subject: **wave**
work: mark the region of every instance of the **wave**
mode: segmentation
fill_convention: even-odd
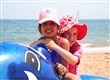
[[[90,47],[94,47],[94,44],[90,43],[81,43],[81,45],[83,48]]]
[[[95,47],[94,44],[88,43],[83,44],[85,43],[81,44],[83,49],[83,52],[86,53],[102,53],[100,52],[110,53],[110,45],[108,46],[99,47]]]

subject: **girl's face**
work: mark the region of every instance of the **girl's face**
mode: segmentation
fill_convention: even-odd
[[[70,44],[71,47],[75,42],[76,42],[77,38],[78,31],[77,28],[74,27],[72,28],[67,31],[63,33],[63,37],[67,38],[69,40]]]
[[[41,33],[46,37],[55,37],[53,36],[57,35],[58,27],[56,23],[52,21],[47,21],[41,24]]]

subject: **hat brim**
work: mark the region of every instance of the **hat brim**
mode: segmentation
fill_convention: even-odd
[[[40,19],[39,24],[41,24],[47,21],[51,21],[55,22],[58,26],[60,25],[59,21],[52,18],[45,18],[41,20]]]
[[[75,26],[78,30],[78,33],[77,40],[81,40],[82,39],[86,36],[87,32],[87,25],[85,24],[81,25],[74,25],[74,28]]]

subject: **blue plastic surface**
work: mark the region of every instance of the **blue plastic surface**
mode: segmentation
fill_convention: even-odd
[[[0,80],[60,80],[54,69],[54,65],[51,63],[50,58],[51,58],[49,54],[44,45],[40,44],[36,45],[36,50],[32,48],[26,46],[18,43],[7,42],[4,42],[0,43]],[[107,78],[105,78],[97,76],[85,75],[81,75],[82,80],[110,80]]]
[[[110,80],[109,78],[107,78],[99,76],[87,75],[82,74],[81,76],[80,76],[82,80]]]

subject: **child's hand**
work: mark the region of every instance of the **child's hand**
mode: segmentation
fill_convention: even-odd
[[[56,69],[59,74],[64,75],[67,73],[67,70],[65,66],[60,63],[56,63],[55,69]]]
[[[52,39],[46,38],[45,39],[41,39],[42,43],[48,48],[50,49],[54,49],[57,45]]]

